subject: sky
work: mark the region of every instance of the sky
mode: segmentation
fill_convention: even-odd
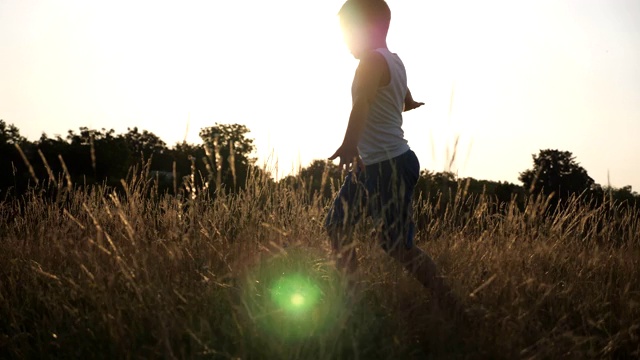
[[[247,124],[256,143],[258,163],[267,165],[277,177],[290,173],[314,159],[323,159],[333,154],[343,139],[351,106],[350,87],[356,64],[343,42],[336,14],[343,0],[143,1],[0,0],[0,119],[17,126],[25,137],[36,141],[44,131],[49,137],[82,127],[115,129],[119,133],[135,126],[155,133],[170,145],[184,141],[197,143],[199,129],[219,123]],[[412,95],[427,105],[405,114],[403,129],[424,170],[456,172],[458,176],[517,183],[519,173],[532,167],[532,155],[543,149],[569,150],[597,183],[640,190],[640,2],[636,0],[513,0],[463,1],[388,0],[393,15],[388,40],[390,50],[399,54],[405,63]]]

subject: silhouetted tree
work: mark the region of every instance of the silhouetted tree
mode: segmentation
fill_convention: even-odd
[[[197,184],[201,184],[202,178],[207,176],[208,171],[203,160],[206,158],[204,147],[201,145],[195,145],[184,142],[177,143],[172,149],[168,150],[168,152],[175,163],[178,185],[184,181],[186,177],[193,175],[194,179]],[[171,168],[166,171],[173,171],[173,169]]]
[[[70,130],[68,133],[67,138],[69,145],[67,154],[62,155],[70,171],[74,177],[91,177],[92,174],[96,181],[102,181],[106,180],[111,184],[119,184],[120,180],[126,178],[128,172],[132,165],[130,161],[131,157],[131,152],[123,135],[116,135],[113,129],[108,130],[104,129],[98,130],[90,129],[86,127],[81,127],[79,133],[77,134]]]
[[[640,205],[640,194],[632,190],[632,185],[627,185],[620,188],[614,188],[608,186],[601,190],[612,200],[618,203],[624,203],[630,205]]]
[[[524,193],[524,189],[520,186],[515,184],[510,183],[506,182],[498,182],[495,188],[494,192],[497,199],[499,203],[509,203],[515,195],[515,197],[519,204],[523,201],[522,197]]]
[[[26,139],[20,135],[20,132],[18,128],[12,124],[8,125],[6,123],[4,120],[0,120],[0,145],[7,145],[20,144],[26,142]]]
[[[532,194],[543,194],[547,196],[553,194],[552,204],[557,204],[558,201],[563,200],[574,194],[580,194],[591,189],[594,184],[594,180],[588,175],[586,170],[577,163],[571,152],[547,149],[540,151],[538,155],[533,155],[533,168],[520,173],[519,180],[523,183],[525,190]]]
[[[450,172],[435,172],[427,170],[422,170],[416,186],[416,196],[428,201],[433,205],[439,203],[443,208],[450,201],[452,196],[456,193],[458,187],[458,183],[455,178],[454,174]]]
[[[146,130],[139,132],[138,127],[128,128],[128,130],[123,136],[129,148],[133,158],[131,162],[134,164],[142,164],[147,161],[152,160],[166,152],[167,148],[166,143],[153,133]],[[152,164],[152,169],[153,168],[153,161]]]
[[[25,187],[29,181],[29,177],[26,171],[26,166],[15,145],[17,144],[24,148],[27,143],[26,139],[20,135],[19,129],[12,124],[7,124],[4,120],[0,120],[0,190],[6,190],[12,187]],[[5,193],[0,191],[0,200],[4,199]]]
[[[301,168],[298,174],[288,176],[282,179],[281,182],[291,186],[295,189],[303,188],[312,200],[317,194],[326,200],[331,198],[332,194],[332,188],[336,189],[341,186],[343,177],[341,169],[331,161],[315,159],[307,167]]]
[[[250,131],[245,125],[237,124],[222,124],[216,123],[214,126],[201,129],[199,135],[203,141],[207,157],[211,167],[210,175],[212,184],[216,184],[219,176],[220,183],[228,189],[244,188],[249,169],[254,165],[255,161],[251,154],[256,150],[252,140],[246,136]]]

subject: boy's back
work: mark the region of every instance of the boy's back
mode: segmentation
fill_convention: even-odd
[[[364,164],[369,165],[381,162],[399,156],[410,149],[404,137],[404,133],[402,129],[403,120],[402,115],[407,89],[407,78],[404,64],[397,54],[392,53],[386,48],[377,48],[374,53],[367,56],[381,56],[386,64],[385,69],[388,74],[388,83],[383,76],[383,82],[377,89],[374,100],[370,105],[365,125],[358,143],[358,150]],[[352,89],[352,98],[356,98],[357,78],[356,76]]]

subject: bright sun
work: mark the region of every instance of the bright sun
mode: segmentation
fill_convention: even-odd
[[[163,126],[160,136],[169,142],[182,141],[188,124],[187,141],[198,142],[198,130],[215,122],[242,122],[255,133],[263,134],[258,142],[270,138],[271,144],[256,144],[266,152],[269,145],[278,145],[281,153],[296,153],[300,149],[288,148],[280,129],[289,128],[292,116],[281,115],[307,111],[314,100],[320,102],[341,88],[347,96],[354,63],[343,42],[337,17],[340,1],[318,2],[311,4],[290,0],[269,2],[206,2],[178,7],[155,5],[150,10],[147,6],[133,5],[123,14],[118,7],[95,8],[95,19],[88,21],[96,39],[92,44],[108,81],[105,85],[110,99],[116,101],[118,110],[125,109],[134,123],[144,128]],[[345,118],[323,116],[325,122],[343,123]],[[330,100],[324,100],[334,108],[342,105]],[[110,26],[118,18],[118,27]],[[140,18],[144,18],[144,26],[140,26]],[[350,104],[347,97],[342,103]]]

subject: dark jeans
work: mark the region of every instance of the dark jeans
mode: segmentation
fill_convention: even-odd
[[[357,171],[355,175],[350,171],[325,219],[325,227],[330,233],[339,231],[343,233],[360,220],[363,214],[371,216],[374,221],[376,228],[381,230],[380,244],[386,251],[390,251],[403,241],[406,248],[412,248],[415,231],[414,223],[412,219],[412,199],[415,186],[419,177],[419,162],[414,152],[410,150],[401,155],[389,160],[366,166],[365,171]]]

